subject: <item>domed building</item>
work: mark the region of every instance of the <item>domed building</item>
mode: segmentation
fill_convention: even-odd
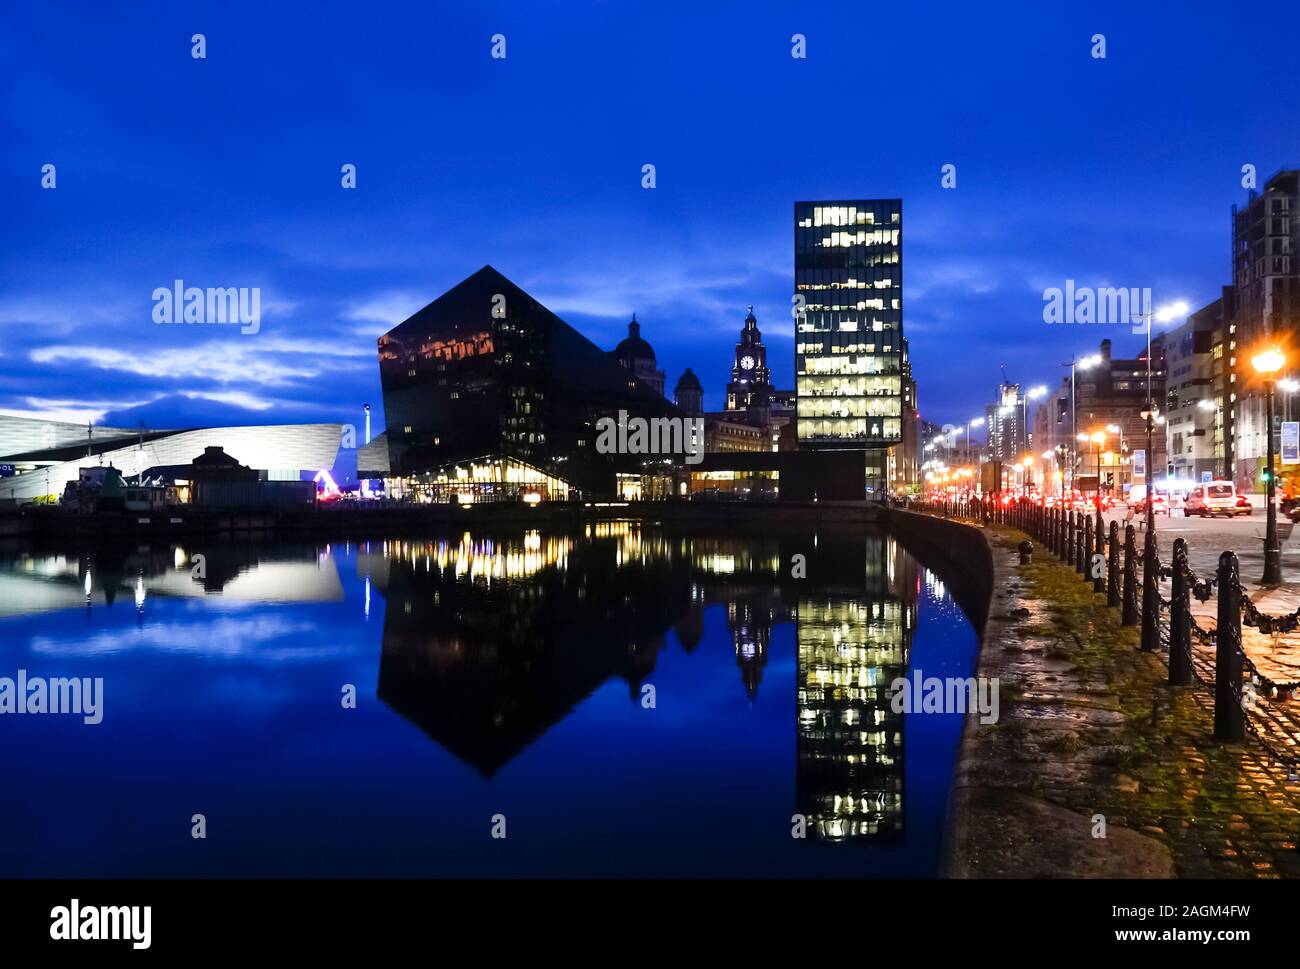
[[[679,380],[674,391],[674,402],[681,411],[688,416],[703,416],[703,392],[702,385],[697,375],[688,367]]]
[[[611,354],[619,364],[631,371],[636,378],[663,397],[665,382],[665,372],[658,369],[655,353],[650,344],[640,336],[640,326],[634,314],[628,326],[628,336],[618,344]]]

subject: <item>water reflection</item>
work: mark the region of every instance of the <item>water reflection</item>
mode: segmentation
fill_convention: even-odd
[[[917,567],[897,543],[887,536],[792,538],[680,536],[623,522],[588,526],[581,539],[530,532],[521,538],[463,535],[459,541],[393,542],[358,558],[358,566],[387,598],[378,689],[381,700],[489,778],[611,678],[624,680],[629,698],[639,703],[671,631],[688,654],[700,643],[708,606],[724,605],[738,672],[736,687],[757,700],[775,626],[794,622],[797,648],[796,811],[806,817],[810,836],[825,840],[899,838],[903,821],[903,717],[890,709],[886,687],[907,668],[915,614]]]
[[[306,545],[265,546],[210,543],[197,552],[178,545],[142,546],[131,549],[109,546],[79,553],[23,553],[0,560],[0,618],[85,606],[111,606],[125,598],[141,610],[149,597],[188,598],[218,595],[229,602],[334,602],[343,599],[341,582],[329,545],[321,549]]]
[[[580,871],[853,873],[853,855],[910,875],[933,873],[959,723],[893,714],[886,691],[921,649],[927,673],[940,657],[955,657],[951,673],[969,674],[974,637],[934,579],[893,538],[877,533],[715,535],[613,521],[574,530],[469,532],[428,539],[349,543],[217,543],[0,556],[0,640],[12,644],[5,664],[110,676],[110,711],[101,735],[52,734],[43,723],[0,723],[25,734],[25,773],[38,777],[46,764],[78,763],[95,772],[94,739],[112,736],[124,758],[152,766],[151,784],[101,788],[100,798],[146,813],[192,810],[171,800],[191,762],[159,760],[158,737],[178,733],[205,750],[207,797],[234,814],[246,809],[251,775],[281,812],[250,811],[243,834],[250,844],[296,844],[303,817],[334,803],[337,776],[355,777],[337,825],[318,830],[322,873],[488,872],[511,857],[463,839],[454,860],[445,844],[425,856],[409,847],[427,829],[460,830],[511,798],[535,830],[562,840],[581,814],[591,848],[569,846],[507,870],[535,874]],[[305,851],[288,847],[275,857],[232,856],[222,873],[301,873]],[[359,822],[381,833],[350,862],[326,863]],[[169,870],[170,848],[140,854],[142,874]],[[339,711],[339,683],[355,683],[363,701],[354,712]],[[807,849],[839,842],[870,844],[870,852]],[[28,816],[15,804],[0,809],[0,828]],[[806,817],[807,842],[788,837],[794,814]],[[49,871],[21,845],[23,871]],[[644,825],[620,855],[623,825]],[[57,820],[57,799],[30,809]],[[123,871],[111,857],[100,872]]]

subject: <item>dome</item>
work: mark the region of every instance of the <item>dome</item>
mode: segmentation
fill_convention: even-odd
[[[618,344],[613,353],[619,360],[629,365],[637,360],[655,361],[656,357],[653,349],[649,343],[640,337],[640,326],[636,319],[634,313],[632,320],[628,325],[628,336]]]
[[[688,367],[683,374],[677,383],[676,388],[677,393],[683,390],[702,390],[702,385],[697,375]]]

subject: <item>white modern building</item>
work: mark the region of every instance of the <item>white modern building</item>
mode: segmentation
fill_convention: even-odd
[[[334,466],[343,437],[344,425],[335,423],[222,427],[177,430],[131,430],[91,427],[24,417],[0,415],[0,466],[8,476],[0,477],[0,500],[26,502],[60,496],[68,482],[77,480],[80,468],[111,465],[127,478],[153,467],[189,464],[208,447],[219,447],[243,465],[264,472],[268,480],[300,480],[303,471],[314,473]]]

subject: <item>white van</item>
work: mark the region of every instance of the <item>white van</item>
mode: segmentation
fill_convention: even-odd
[[[1223,480],[1195,484],[1189,492],[1184,508],[1186,518],[1198,513],[1201,517],[1223,515],[1229,517],[1237,515],[1251,515],[1253,508],[1245,497],[1236,494],[1234,482]]]

